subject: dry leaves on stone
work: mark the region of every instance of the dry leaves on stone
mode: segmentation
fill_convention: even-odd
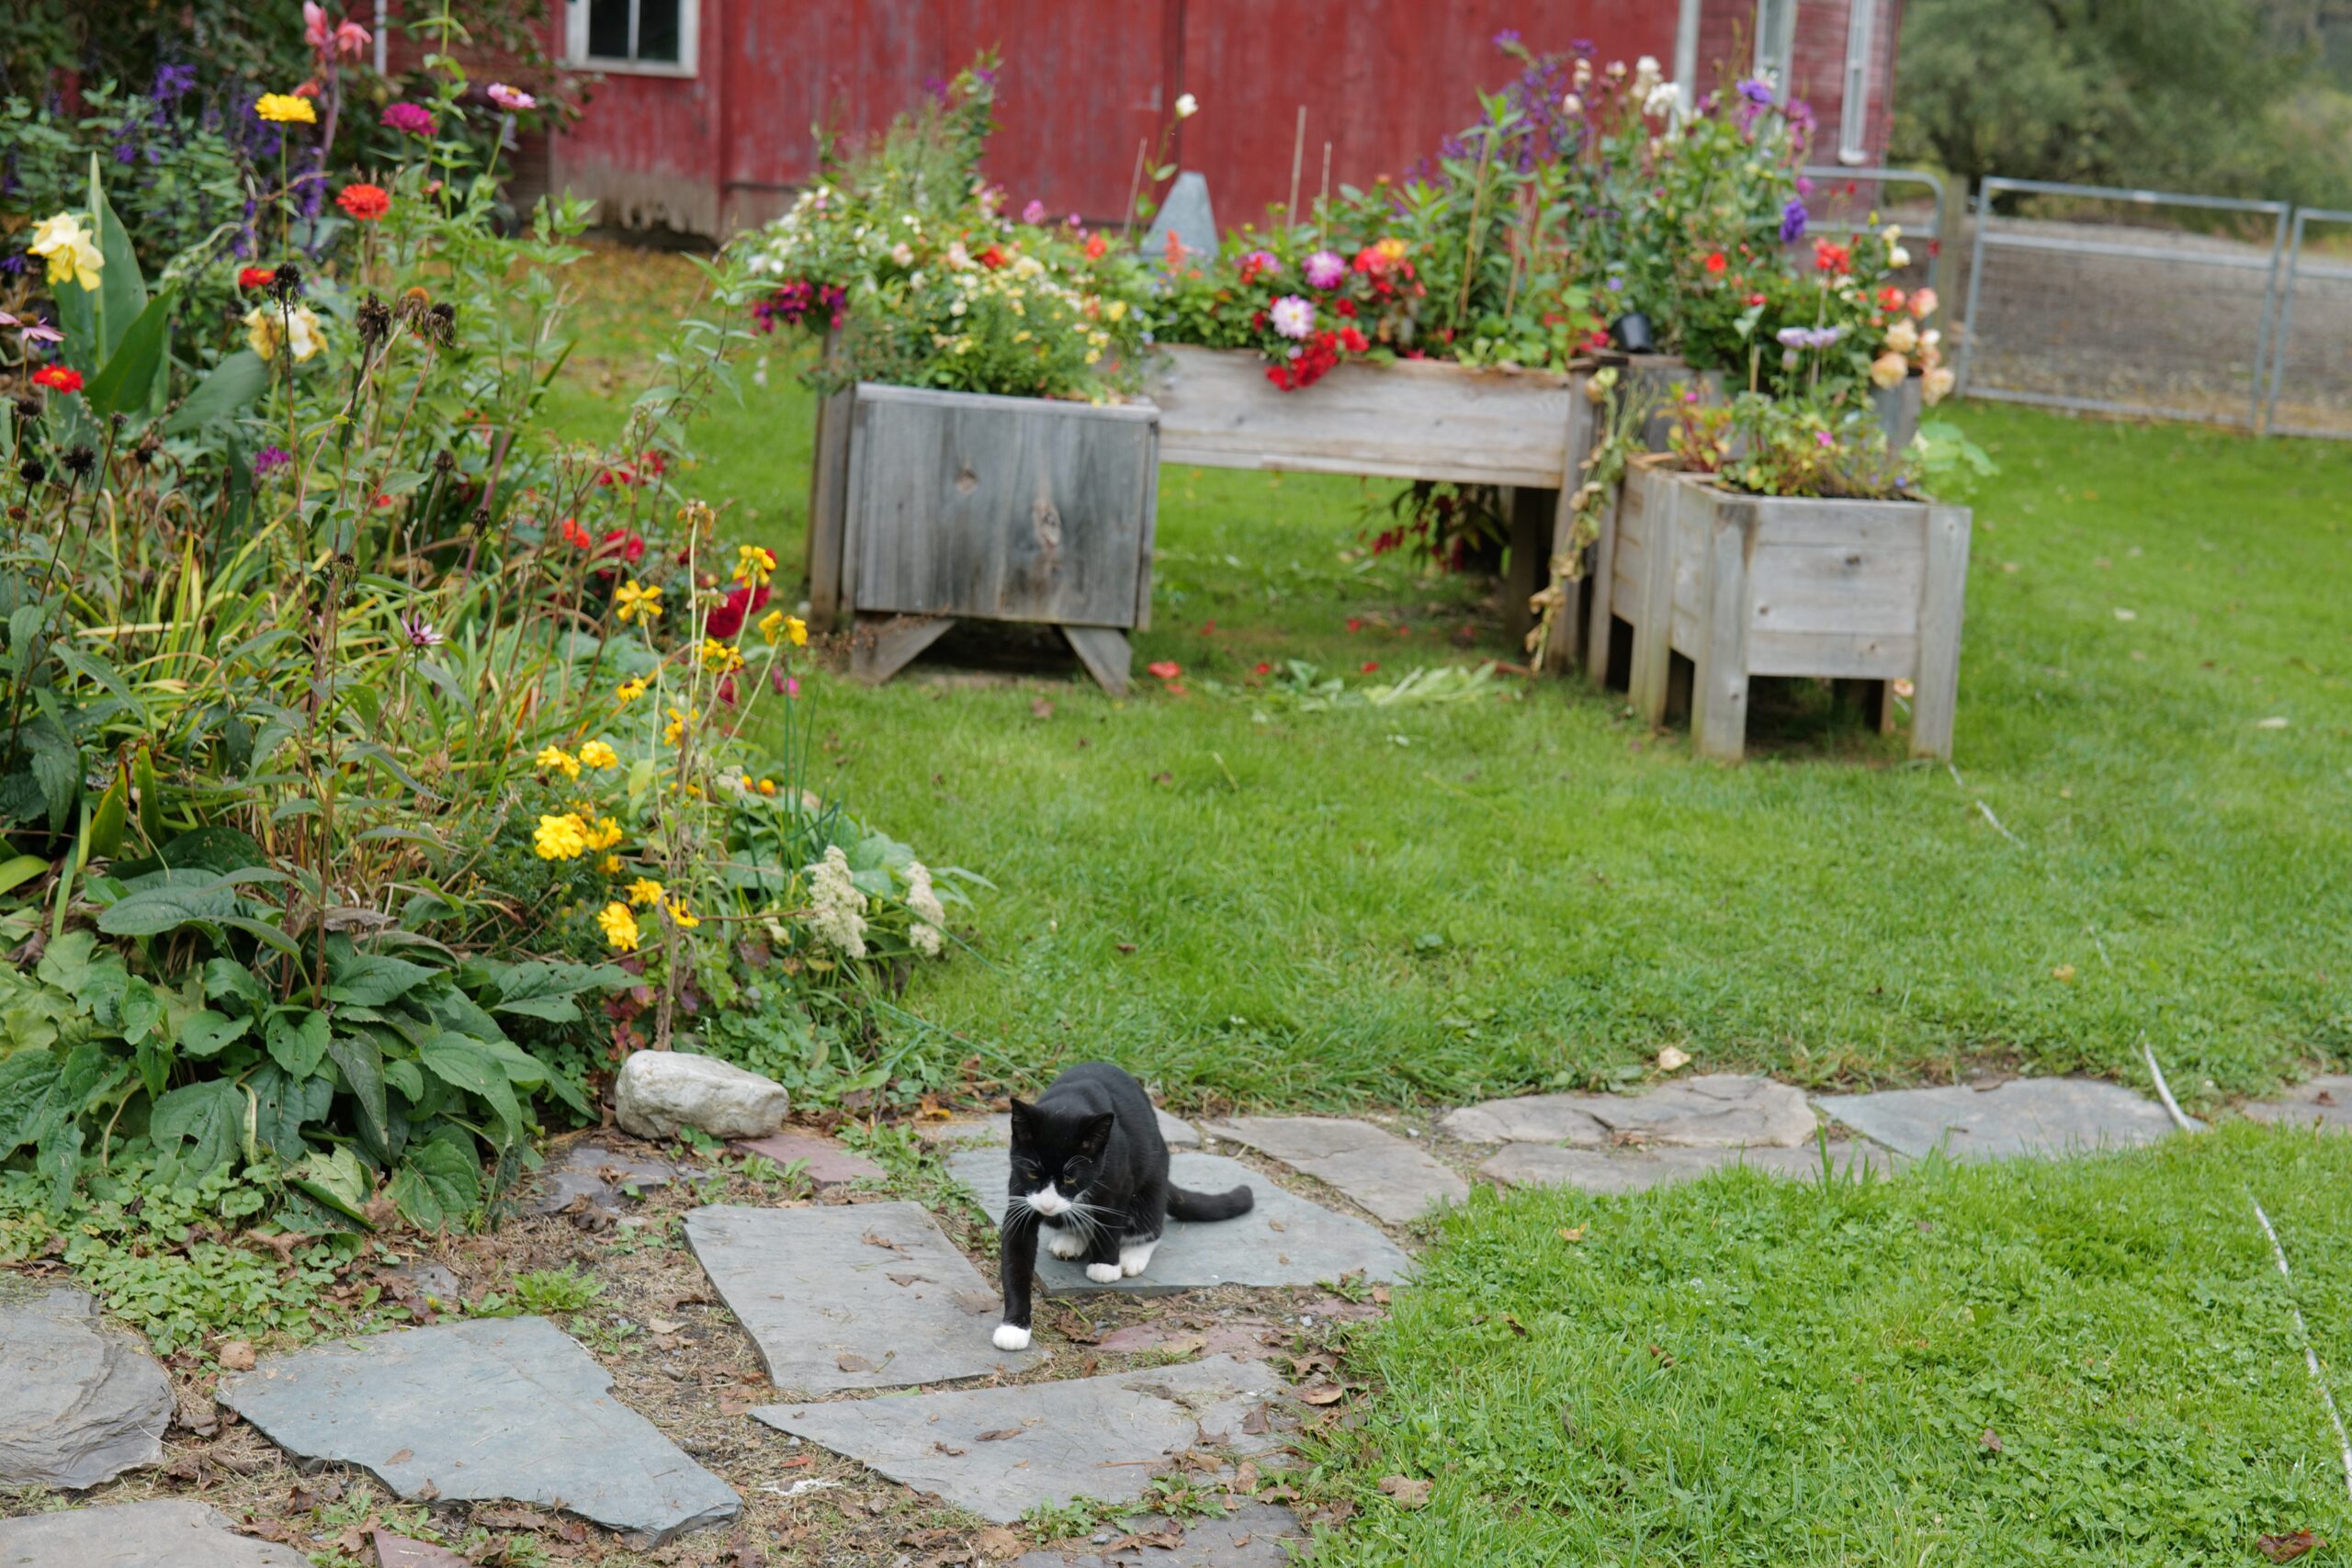
[[[1419,1509],[1428,1503],[1433,1483],[1430,1480],[1408,1477],[1400,1474],[1385,1477],[1378,1483],[1379,1489],[1399,1506],[1409,1509]]]
[[[2266,1535],[2258,1537],[2256,1542],[2256,1549],[2272,1562],[2286,1562],[2298,1559],[2325,1543],[2307,1529],[2282,1535]]]

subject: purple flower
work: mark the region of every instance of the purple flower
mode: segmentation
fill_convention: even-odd
[[[1308,256],[1304,265],[1304,276],[1311,287],[1326,289],[1335,288],[1347,275],[1347,263],[1337,254],[1328,250],[1319,250]]]
[[[1792,198],[1783,209],[1779,231],[1782,243],[1792,243],[1801,238],[1805,231],[1808,220],[1808,213],[1801,198]]]
[[[1769,106],[1773,100],[1773,90],[1770,85],[1758,78],[1748,78],[1738,83],[1738,92],[1747,102],[1759,106]]]
[[[263,448],[255,455],[253,465],[254,472],[256,478],[263,478],[290,464],[293,459],[289,451],[273,445]]]
[[[399,616],[399,626],[411,649],[420,650],[442,645],[447,639],[422,614],[409,613]]]
[[[486,95],[496,107],[508,113],[522,113],[537,107],[538,102],[532,94],[503,83],[492,83],[486,89]]]
[[[1492,41],[1493,46],[1500,50],[1510,51],[1521,43],[1521,33],[1516,28],[1505,28],[1493,35]]]
[[[1246,254],[1241,259],[1242,269],[1256,276],[1279,276],[1283,269],[1280,259],[1268,251],[1258,249]]]
[[[380,123],[386,128],[400,133],[423,137],[432,135],[435,128],[435,118],[430,111],[419,105],[404,102],[397,102],[386,107],[380,117]]]
[[[1033,225],[1043,224],[1046,216],[1046,209],[1042,200],[1034,198],[1023,208],[1022,214],[1022,222]]]
[[[149,97],[157,104],[168,103],[182,96],[196,85],[198,74],[196,68],[187,64],[167,63],[159,66]]]

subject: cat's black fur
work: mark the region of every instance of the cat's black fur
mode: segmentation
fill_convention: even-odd
[[[1034,1104],[1012,1100],[1010,1203],[1001,1233],[1004,1316],[997,1337],[1000,1348],[1024,1348],[1032,1319],[1032,1277],[1041,1230],[1085,1246],[1074,1262],[1119,1267],[1123,1250],[1158,1242],[1167,1216],[1188,1221],[1217,1221],[1243,1215],[1252,1208],[1255,1196],[1247,1185],[1213,1196],[1171,1186],[1169,1152],[1149,1098],[1141,1084],[1117,1066],[1097,1062],[1075,1066],[1059,1076]],[[1026,1202],[1050,1180],[1055,1193],[1079,1206],[1048,1217]]]

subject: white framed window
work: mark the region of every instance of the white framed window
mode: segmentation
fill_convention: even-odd
[[[1795,32],[1797,0],[1757,0],[1755,14],[1754,53],[1754,74],[1772,86],[1784,99],[1791,88],[1790,77]]]
[[[1868,146],[1871,49],[1877,0],[1849,0],[1849,29],[1842,85],[1838,159],[1842,164],[1861,165],[1871,161]]]
[[[566,63],[609,73],[692,76],[697,73],[698,0],[566,0]]]

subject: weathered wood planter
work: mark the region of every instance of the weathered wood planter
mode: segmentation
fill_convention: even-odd
[[[1125,691],[1131,660],[1125,633],[1148,626],[1159,412],[1148,403],[1110,407],[860,383],[850,403],[839,602],[857,614],[852,671],[865,680],[885,681],[961,618],[1052,624],[1060,628],[1094,679],[1114,693]]]
[[[1693,748],[1702,755],[1736,759],[1743,751],[1749,682],[1753,676],[1806,676],[1913,685],[1911,750],[1915,756],[1950,757],[1972,515],[1966,508],[1922,502],[1771,498],[1730,492],[1694,476],[1638,463],[1627,469],[1613,525],[1596,552],[1591,673],[1597,683],[1608,679],[1611,619],[1632,626],[1630,694],[1636,710],[1655,726],[1667,716],[1675,652],[1690,660]],[[1883,724],[1892,717],[1892,699],[1883,683],[1878,692]]]

